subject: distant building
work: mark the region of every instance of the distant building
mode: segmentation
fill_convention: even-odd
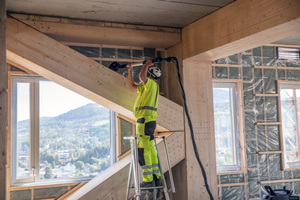
[[[75,173],[76,172],[76,168],[75,165],[69,162],[64,166],[62,168],[63,172]]]

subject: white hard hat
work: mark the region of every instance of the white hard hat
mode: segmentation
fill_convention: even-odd
[[[148,70],[148,71],[152,78],[157,79],[159,79],[161,76],[161,71],[158,67],[152,66],[153,67],[149,67]]]

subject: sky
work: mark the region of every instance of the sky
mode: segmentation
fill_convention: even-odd
[[[39,94],[40,102],[40,117],[53,117],[65,113],[69,111],[90,103],[94,103],[94,102],[74,92],[55,83],[51,81],[40,81],[40,96]],[[18,110],[18,121],[23,121],[21,120],[29,119],[29,108],[30,110],[29,101],[29,83],[18,83],[18,91],[17,89],[18,100],[17,104]]]

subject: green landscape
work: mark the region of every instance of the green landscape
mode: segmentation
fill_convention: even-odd
[[[225,89],[221,89],[217,88],[219,89],[214,89],[214,94],[213,92],[214,98],[214,118],[216,149],[216,162],[218,167],[221,166],[233,165],[235,164],[233,158],[232,136],[231,117],[229,106],[230,105],[229,98],[229,91],[223,90]]]
[[[110,136],[109,109],[101,106],[95,103],[91,103],[70,111],[61,115],[54,117],[44,117],[40,118],[40,132],[39,157],[40,179],[70,178],[94,176],[110,166]],[[30,152],[29,149],[29,120],[25,120],[18,123],[18,176],[22,178],[22,173],[28,173],[29,159]]]

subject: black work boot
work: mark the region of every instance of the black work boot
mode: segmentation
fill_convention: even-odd
[[[152,198],[150,198],[153,194],[153,189],[143,189],[141,193],[141,199],[144,200],[149,200]],[[155,182],[153,181],[151,182],[142,182],[140,185],[141,188],[155,187]]]
[[[163,186],[162,179],[161,178],[157,178],[157,176],[155,175],[153,175],[153,179],[155,183],[155,186]]]
[[[153,181],[151,182],[142,182],[140,185],[140,187],[155,187],[155,182]]]
[[[163,183],[161,178],[157,178],[157,176],[155,175],[153,175],[153,179],[155,183],[155,185],[156,187],[163,186]],[[162,193],[162,189],[161,188],[157,188],[156,190],[156,194],[153,195],[156,195],[157,200],[162,194],[161,191]]]

